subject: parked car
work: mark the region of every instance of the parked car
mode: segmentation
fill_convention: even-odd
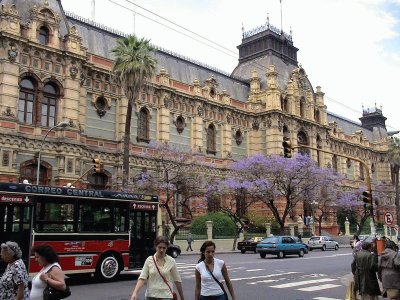
[[[181,254],[181,250],[180,246],[174,244],[170,244],[167,249],[166,254],[174,258],[176,258]]]
[[[292,237],[295,241],[296,243],[300,243],[304,245],[305,249],[304,253],[307,254],[308,254],[309,250],[308,244],[304,243],[301,241],[300,240],[298,237]]]
[[[331,249],[338,250],[339,248],[339,244],[332,238],[328,236],[314,236],[310,238],[308,242],[309,250],[311,251],[314,249],[320,249],[323,251],[325,251],[327,249]]]
[[[298,257],[303,257],[306,251],[306,247],[301,243],[297,243],[292,237],[288,236],[275,236],[271,237],[267,237],[256,245],[256,250],[260,255],[261,258],[265,258],[266,254],[270,254],[277,255],[279,259],[287,256],[285,255],[296,254],[300,256]]]
[[[242,255],[243,254],[247,251],[251,251],[255,253],[257,252],[256,249],[256,245],[264,238],[262,237],[253,237],[244,240],[240,242],[238,242],[237,249],[241,251]]]

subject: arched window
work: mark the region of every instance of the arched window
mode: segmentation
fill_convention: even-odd
[[[43,93],[43,100],[41,106],[41,124],[42,126],[51,127],[55,126],[56,114],[56,105],[58,96],[58,92],[56,88],[53,84],[49,83],[44,86]]]
[[[207,148],[206,152],[209,154],[216,154],[216,130],[214,125],[212,124],[211,123],[208,127],[207,132]]]
[[[301,98],[300,103],[300,116],[304,118],[305,116],[305,99],[303,98]]]
[[[332,167],[335,172],[338,172],[338,157],[335,155],[333,155],[332,158]]]
[[[315,121],[319,123],[320,123],[320,112],[317,108],[314,112]]]
[[[146,108],[142,108],[139,113],[138,120],[137,137],[137,141],[140,142],[144,142],[148,143],[150,142],[149,133],[149,112]]]
[[[360,180],[364,180],[365,178],[364,171],[364,167],[362,163],[359,163],[359,170],[360,176]]]
[[[39,28],[39,43],[43,45],[47,45],[49,42],[49,31],[47,27],[43,26]]]
[[[297,136],[298,144],[299,145],[309,145],[308,138],[305,132],[303,131],[299,131]],[[303,155],[310,155],[310,153],[309,149],[300,147],[299,150],[299,152]]]
[[[288,101],[286,97],[285,98],[281,97],[281,107],[282,111],[287,112],[289,112]]]
[[[319,134],[318,134],[316,138],[316,142],[317,146],[318,149],[322,149],[322,140]],[[319,151],[317,151],[317,160],[318,166],[321,166],[322,162],[322,156],[321,158],[322,153]]]
[[[284,141],[289,140],[290,140],[290,133],[288,128],[285,124],[283,127],[283,139]]]
[[[36,85],[34,81],[28,78],[24,78],[20,83],[19,87],[20,87],[18,107],[18,121],[29,124],[33,124],[34,112],[34,107],[36,99]]]

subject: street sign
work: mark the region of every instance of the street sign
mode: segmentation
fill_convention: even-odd
[[[385,212],[384,219],[385,223],[388,225],[392,225],[393,223],[393,217],[391,213],[387,212],[386,214]]]

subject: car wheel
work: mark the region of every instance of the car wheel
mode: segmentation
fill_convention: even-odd
[[[323,251],[327,250],[326,249],[326,245],[323,245],[321,249]]]
[[[285,256],[284,252],[283,251],[279,251],[277,255],[279,259],[280,258],[284,258]]]
[[[247,251],[245,249],[241,249],[241,253],[243,254]]]
[[[179,254],[178,250],[174,249],[171,251],[171,257],[176,258],[180,255]]]
[[[299,257],[304,257],[304,250],[302,249],[300,249],[299,253]]]
[[[99,277],[105,280],[111,280],[118,276],[120,269],[119,263],[117,258],[112,255],[107,255],[100,259],[100,260],[98,264],[97,263],[96,273]]]
[[[267,257],[266,256],[266,253],[260,253],[260,257],[263,258]]]
[[[339,249],[339,245],[335,245],[335,250],[337,251]]]

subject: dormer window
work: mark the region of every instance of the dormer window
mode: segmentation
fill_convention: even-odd
[[[39,43],[43,45],[47,45],[49,42],[49,31],[47,27],[43,26],[39,29]]]

